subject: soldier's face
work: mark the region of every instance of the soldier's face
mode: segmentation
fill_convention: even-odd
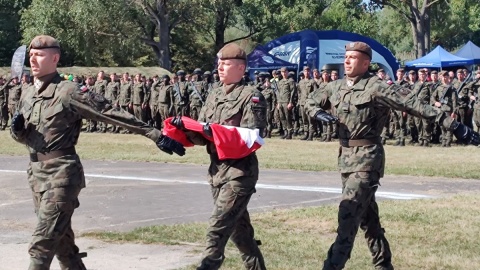
[[[383,80],[384,78],[385,80],[385,73],[381,72],[379,74],[378,72],[378,77]]]
[[[404,76],[404,73],[400,72],[398,72],[396,73],[398,80],[403,80]]]
[[[432,81],[437,81],[438,79],[438,75],[436,74],[431,74],[431,77]]]
[[[225,84],[230,84],[239,82],[242,78],[245,71],[245,62],[237,59],[231,59],[221,60],[221,58],[218,62],[218,74],[221,82]]]
[[[30,61],[31,71],[34,77],[39,78],[52,73],[56,71],[57,64],[60,58],[58,50],[52,49],[31,49],[29,53]]]
[[[337,80],[338,79],[338,75],[336,74],[332,74],[331,77],[332,80]]]
[[[419,80],[423,82],[426,80],[426,74],[424,73],[419,73],[418,76]]]
[[[462,81],[465,77],[464,73],[457,73],[457,76],[458,80]]]
[[[309,71],[308,70],[304,70],[303,73],[304,77],[308,79],[309,77]]]
[[[416,81],[416,75],[414,74],[409,74],[409,79],[412,81]]]
[[[354,51],[346,51],[344,62],[345,74],[350,77],[354,77],[357,76],[362,75],[367,71],[370,64],[370,59],[364,54],[360,52]]]

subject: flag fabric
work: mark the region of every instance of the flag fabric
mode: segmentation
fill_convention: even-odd
[[[264,144],[264,140],[260,135],[258,129],[252,130],[252,129],[237,127],[215,124],[210,124],[213,136],[213,138],[206,136],[203,132],[203,127],[205,123],[198,122],[188,117],[181,117],[186,130],[193,131],[198,133],[208,140],[214,143],[220,160],[231,159],[237,159],[245,157],[259,149]],[[177,128],[170,123],[172,116],[164,121],[164,125],[163,134],[179,142],[185,147],[190,147],[194,145],[188,138],[184,131]]]

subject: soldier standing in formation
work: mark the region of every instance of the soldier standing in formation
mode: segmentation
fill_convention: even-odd
[[[119,107],[118,97],[120,89],[120,84],[118,80],[118,75],[117,77],[116,73],[112,73],[111,75],[110,73],[110,81],[107,85],[105,91],[105,97],[109,102],[117,107]],[[112,132],[113,132],[117,133],[118,131],[117,127],[114,124],[112,127]],[[105,130],[108,130],[108,125],[105,124]]]
[[[315,89],[315,82],[311,79],[310,74],[310,69],[307,65],[303,69],[304,78],[299,82],[298,87],[299,100],[300,110],[300,114],[303,122],[304,132],[304,136],[301,140],[307,140],[312,141],[316,127],[316,121],[309,117],[305,109],[305,105],[307,98]]]
[[[282,139],[286,139],[288,140],[292,139],[293,133],[293,117],[292,110],[294,106],[294,97],[296,94],[296,89],[295,82],[288,78],[288,71],[284,66],[281,70],[282,79],[277,83],[278,87],[277,108],[279,112],[279,116],[284,132]]]
[[[475,79],[472,81],[468,87],[469,91],[470,100],[470,105],[473,110],[473,120],[477,129],[477,131],[480,131],[480,101],[478,97],[480,89],[480,70],[477,70],[475,75]]]

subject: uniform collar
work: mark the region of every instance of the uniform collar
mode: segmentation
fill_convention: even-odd
[[[239,83],[230,84],[226,85],[223,85],[223,90],[228,100],[237,100],[243,88],[243,86],[240,81]]]
[[[35,84],[34,82],[36,93],[35,91],[35,96],[41,96],[45,98],[49,98],[53,97],[56,88],[56,84],[60,82],[61,78],[58,73],[59,72],[55,72],[44,76],[40,78],[35,78]]]
[[[365,74],[353,77],[351,77],[345,76],[344,81],[345,79],[345,84],[348,88],[355,89],[363,89],[364,87],[362,86],[359,88],[358,82],[363,79],[367,79],[371,77],[371,76],[368,71]]]

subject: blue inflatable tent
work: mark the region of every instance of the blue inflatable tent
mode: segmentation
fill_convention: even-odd
[[[343,64],[345,49],[345,45],[354,41],[361,41],[370,45],[373,52],[372,63],[376,63],[387,72],[388,75],[393,78],[394,72],[400,67],[393,54],[385,47],[378,42],[370,38],[358,34],[336,30],[321,31],[309,30],[302,31],[293,33],[286,35],[267,43],[263,47],[265,51],[275,59],[279,59],[292,64],[296,65],[298,73],[304,66],[308,66],[312,69],[316,68],[321,69],[325,66],[329,69],[334,69],[338,70],[340,75],[344,74]],[[248,60],[248,68],[254,68],[254,65],[250,66],[250,60]],[[249,54],[248,59],[253,56]]]
[[[405,67],[428,68],[440,68],[456,66],[464,66],[473,64],[473,60],[465,58],[459,57],[448,52],[440,46],[438,46],[428,54],[418,59],[405,63]]]
[[[455,53],[456,56],[464,58],[472,59],[474,60],[474,64],[480,64],[480,47],[479,47],[472,42],[470,41],[468,41],[464,46]]]

